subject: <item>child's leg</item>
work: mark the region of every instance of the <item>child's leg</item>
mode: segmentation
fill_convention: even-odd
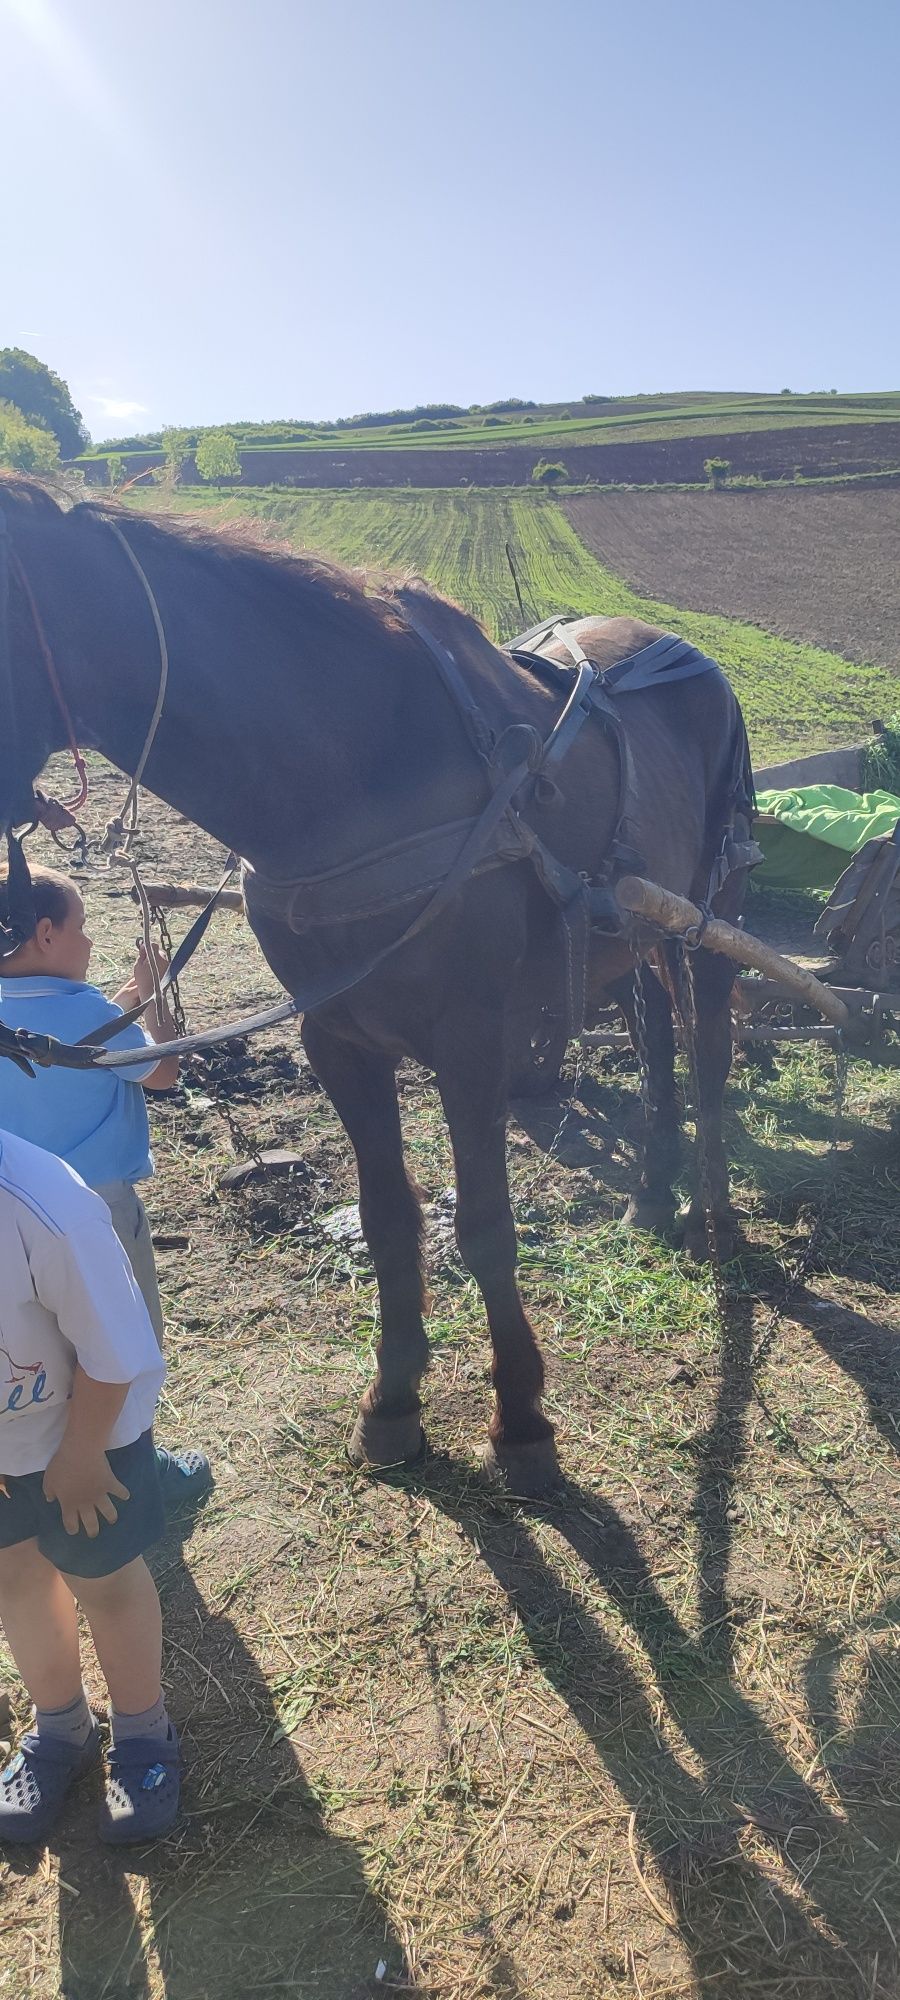
[[[163,1344],[164,1323],[150,1229],[143,1203],[131,1182],[117,1181],[98,1187],[96,1191],[107,1204],[115,1230],[129,1258],[135,1280],[143,1297],[160,1346]]]
[[[176,1734],[169,1721],[161,1688],[161,1613],[156,1587],[141,1556],[105,1577],[71,1577],[71,1583],[87,1619],[110,1695],[112,1737],[105,1801],[99,1818],[100,1838],[112,1845],[138,1844],[168,1832],[177,1817],[180,1795],[179,1748]]]
[[[85,1613],[114,1712],[128,1717],[155,1709],[161,1700],[161,1661],[162,1639],[161,1612],[156,1586],[142,1557],[138,1557],[110,1575],[90,1578],[73,1576],[65,1580]]]
[[[0,1550],[0,1618],[9,1648],[30,1697],[38,1710],[59,1710],[80,1699],[82,1688],[75,1598],[59,1573],[40,1552],[35,1538]]]

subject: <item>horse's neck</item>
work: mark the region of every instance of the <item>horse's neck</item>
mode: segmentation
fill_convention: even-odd
[[[148,789],[265,872],[333,865],[408,833],[470,811],[480,788],[474,768],[458,758],[457,730],[433,677],[389,635],[378,635],[363,658],[358,644],[341,642],[339,622],[326,658],[309,659],[301,632],[284,636],[261,617],[250,638],[235,621],[230,591],[225,585],[203,602],[209,614],[185,630],[171,617],[169,678],[162,715],[144,775]],[[121,652],[99,628],[93,654],[84,653],[93,736],[99,750],[126,771],[133,771],[152,714],[159,683],[159,657],[145,644],[135,676],[124,675]],[[171,602],[190,601],[190,573],[168,586]]]

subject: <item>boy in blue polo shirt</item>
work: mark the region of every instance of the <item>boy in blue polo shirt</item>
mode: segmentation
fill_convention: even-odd
[[[152,1004],[145,1015],[146,1029],[136,1022],[124,1027],[108,1046],[148,1049],[148,1064],[93,1073],[40,1068],[31,1079],[9,1061],[0,1061],[0,1127],[59,1157],[105,1200],[162,1346],[163,1320],[149,1224],[135,1183],[152,1175],[153,1165],[144,1089],[169,1090],[177,1080],[177,1059],[154,1060],[152,1044],[172,1039],[177,1031],[165,1003],[161,1015]],[[111,1000],[86,980],[92,949],[81,896],[64,877],[50,870],[32,871],[35,929],[29,940],[0,962],[0,1020],[10,1028],[25,1027],[74,1044],[153,994],[153,975],[142,945],[129,983]],[[199,1452],[174,1453],[158,1448],[165,1500],[170,1510],[195,1499],[211,1484],[208,1460]],[[6,876],[0,870],[0,923],[8,920]]]

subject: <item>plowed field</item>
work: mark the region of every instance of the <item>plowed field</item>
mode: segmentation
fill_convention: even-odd
[[[900,489],[806,490],[801,486],[780,491],[657,494],[632,492],[572,496],[561,503],[579,535],[600,561],[640,590],[699,611],[720,613],[755,623],[799,641],[820,645],[858,662],[874,662],[900,671]]]

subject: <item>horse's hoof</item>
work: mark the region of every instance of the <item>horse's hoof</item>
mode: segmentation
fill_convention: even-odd
[[[488,1443],[482,1458],[482,1472],[492,1484],[502,1484],[511,1496],[539,1499],[548,1497],[564,1483],[553,1435],[517,1445]]]
[[[425,1439],[419,1411],[395,1417],[387,1417],[361,1411],[356,1421],[348,1446],[348,1454],[354,1465],[382,1470],[417,1460],[425,1451]]]
[[[657,1200],[639,1194],[631,1197],[622,1220],[626,1226],[663,1237],[671,1236],[675,1226],[676,1209],[674,1203]]]

